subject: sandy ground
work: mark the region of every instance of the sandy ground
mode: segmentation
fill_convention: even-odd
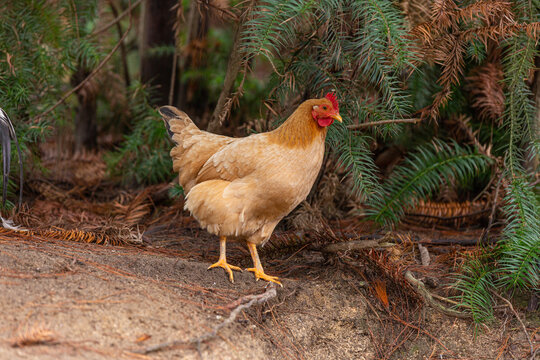
[[[145,355],[137,353],[147,347],[167,341],[194,339],[210,331],[228,317],[240,297],[265,292],[266,283],[254,281],[252,273],[235,273],[235,283],[231,285],[221,269],[207,270],[208,265],[217,259],[218,242],[213,238],[172,239],[166,247],[115,247],[4,234],[0,236],[0,359],[317,359],[521,359],[527,355],[528,345],[520,327],[511,314],[480,330],[475,338],[471,322],[443,316],[424,306],[414,314],[420,332],[411,320],[399,328],[388,326],[401,325],[381,310],[380,303],[354,272],[339,264],[329,262],[318,253],[309,251],[275,257],[267,256],[263,261],[268,273],[282,275],[284,287],[277,289],[277,296],[264,304],[254,306],[242,312],[231,325],[222,329],[217,337],[202,344],[199,349],[192,345],[182,345],[176,348]],[[250,265],[249,256],[240,244],[231,244],[229,262],[245,267]],[[388,355],[393,336],[399,335],[399,330],[409,335],[395,338],[404,343]],[[40,345],[24,345],[24,340],[41,338],[47,343]],[[539,339],[532,324],[527,322],[534,341]],[[190,246],[197,255],[184,250]]]

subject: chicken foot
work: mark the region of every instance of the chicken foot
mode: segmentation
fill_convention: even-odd
[[[213,264],[208,267],[208,270],[212,268],[219,267],[223,268],[229,275],[229,280],[233,283],[234,283],[234,279],[232,270],[241,271],[243,270],[239,267],[228,264],[226,260],[226,237],[221,235],[220,240],[220,254],[218,262],[217,262]]]
[[[256,247],[256,245],[250,242],[246,242],[250,252],[254,264],[254,268],[249,268],[245,270],[253,272],[256,278],[256,282],[257,280],[262,279],[266,281],[273,282],[282,286],[281,282],[280,282],[278,277],[266,275],[264,271],[260,261]]]

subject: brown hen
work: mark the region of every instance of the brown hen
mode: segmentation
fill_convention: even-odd
[[[179,182],[186,194],[185,207],[208,232],[220,236],[220,260],[208,268],[221,267],[227,271],[230,281],[234,282],[232,270],[242,270],[226,262],[226,240],[231,238],[246,242],[255,266],[246,270],[254,272],[256,278],[281,284],[277,277],[265,275],[255,245],[262,245],[268,240],[279,221],[307,197],[320,169],[324,154],[324,145],[328,127],[335,120],[342,121],[335,95],[328,93],[325,98],[308,100],[302,103],[286,121],[275,130],[242,138],[234,138],[213,134],[200,130],[185,113],[171,106],[160,107],[159,111],[163,118],[170,136],[177,145],[170,151],[174,171],[179,173]]]

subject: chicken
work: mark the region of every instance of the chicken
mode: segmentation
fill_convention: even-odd
[[[3,160],[2,187],[2,207],[5,207],[7,195],[8,182],[8,178],[10,170],[11,158],[11,141],[14,141],[17,149],[19,162],[19,209],[22,205],[23,181],[23,168],[21,151],[17,136],[11,120],[5,111],[0,107],[0,143],[2,147]],[[1,222],[4,222],[3,217]]]
[[[242,270],[226,262],[226,240],[233,239],[246,242],[255,266],[246,270],[254,273],[256,280],[262,279],[282,285],[277,277],[265,274],[258,255],[256,245],[262,245],[268,240],[279,221],[307,197],[316,179],[323,160],[325,140],[328,128],[335,120],[342,121],[335,93],[328,93],[324,98],[308,100],[302,103],[284,123],[275,130],[242,138],[233,138],[201,131],[185,113],[171,106],[160,107],[159,111],[163,118],[169,134],[176,145],[170,152],[173,162],[173,170],[179,173],[179,182],[186,194],[185,207],[207,231],[220,237],[220,256],[218,261],[208,268],[221,267],[228,273],[230,281],[234,283],[233,270]]]

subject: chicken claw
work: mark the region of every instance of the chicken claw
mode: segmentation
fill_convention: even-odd
[[[254,272],[256,279],[257,282],[260,279],[262,279],[266,281],[273,282],[281,286],[283,286],[279,280],[279,278],[275,276],[270,276],[264,273],[264,271],[260,271],[259,269],[255,268],[247,268],[249,269],[245,269],[250,272]]]
[[[221,259],[217,262],[213,264],[208,267],[208,270],[212,268],[219,267],[220,267],[226,270],[226,271],[229,275],[229,280],[230,278],[231,283],[234,283],[233,273],[232,270],[241,271],[243,270],[239,267],[228,264],[225,259]]]
[[[229,275],[229,280],[230,278],[231,283],[234,283],[234,279],[232,270],[241,271],[243,270],[239,267],[228,264],[226,260],[226,238],[227,237],[224,236],[220,237],[220,254],[218,262],[215,263],[209,266],[207,270],[212,269],[210,268],[220,267],[226,270],[226,271]]]
[[[278,279],[278,277],[272,276],[265,274],[260,261],[256,247],[256,245],[250,242],[246,242],[248,247],[254,263],[254,267],[246,269],[247,271],[254,272],[257,281],[260,279],[278,284],[281,286],[283,286]]]

